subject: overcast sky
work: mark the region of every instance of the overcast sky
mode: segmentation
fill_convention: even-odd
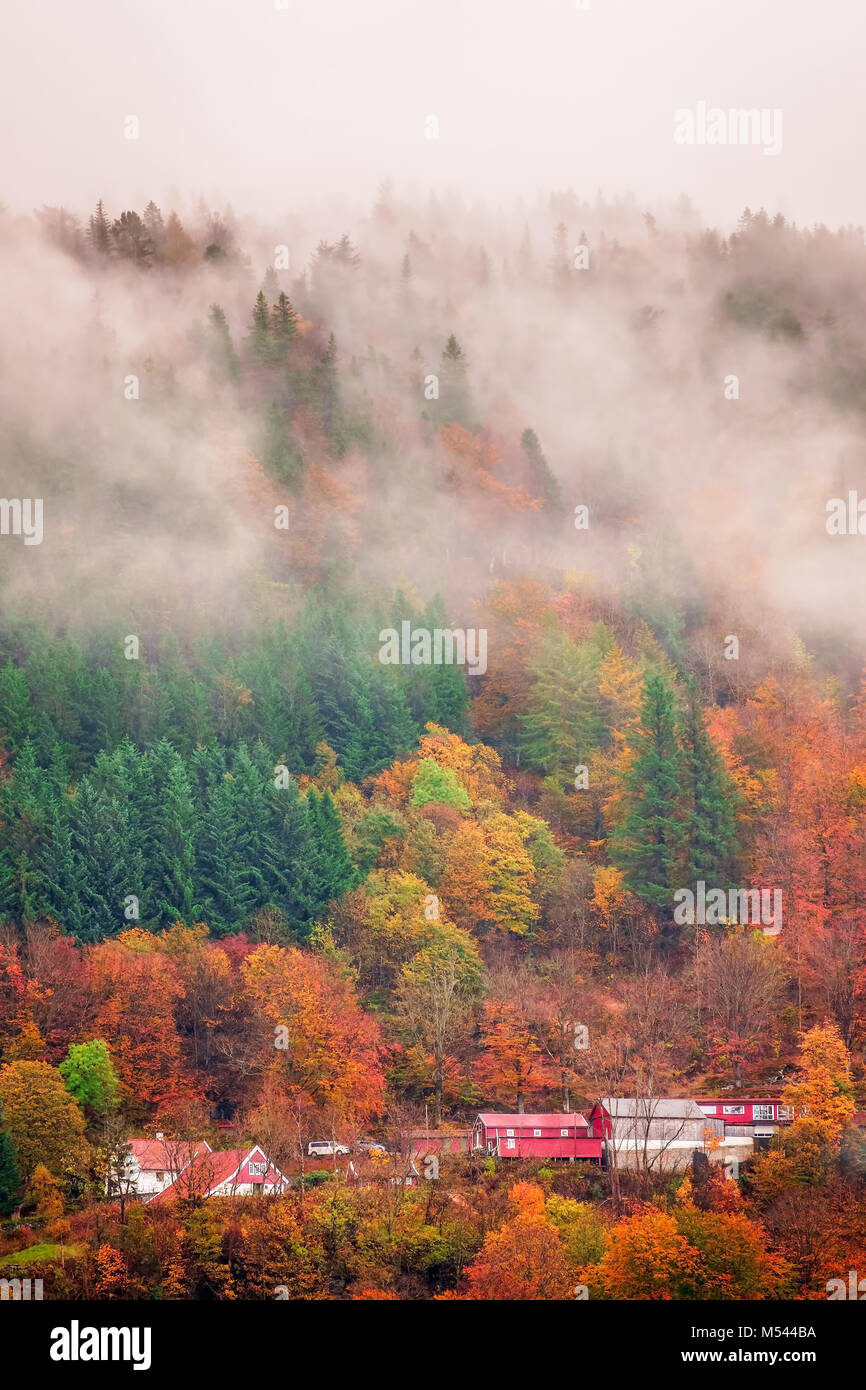
[[[281,213],[304,195],[340,190],[369,199],[381,178],[502,197],[570,186],[583,195],[632,191],[646,203],[688,192],[706,219],[730,224],[746,203],[808,222],[866,223],[864,163],[866,22],[863,0],[592,0],[585,11],[569,0],[217,0],[7,0],[0,57],[0,101],[4,143],[2,201],[17,210],[60,201],[82,211],[102,194],[110,205],[141,205],[150,197],[170,207],[173,190],[231,202],[248,212]],[[673,141],[674,111],[698,104],[781,109],[782,152],[768,157],[760,146],[679,146]],[[138,117],[139,139],[124,138],[124,120]],[[438,120],[438,140],[425,135],[431,115]]]

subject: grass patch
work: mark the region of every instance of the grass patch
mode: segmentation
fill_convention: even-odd
[[[62,1248],[60,1244],[41,1243],[13,1253],[0,1258],[0,1267],[54,1261],[59,1261],[62,1253],[65,1258],[78,1258],[84,1253],[85,1247],[81,1245],[68,1245]]]

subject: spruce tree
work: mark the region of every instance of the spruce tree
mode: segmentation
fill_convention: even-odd
[[[735,807],[736,792],[719,753],[707,732],[697,683],[692,677],[687,684],[685,706],[681,721],[681,740],[683,756],[683,789],[685,805],[683,883],[692,887],[700,879],[710,886],[724,889],[731,885],[735,877],[738,853]]]
[[[273,350],[269,310],[264,294],[260,289],[253,308],[251,329],[246,341],[248,354],[256,365],[266,365],[272,360]]]
[[[655,909],[672,914],[677,867],[681,861],[682,831],[679,802],[683,768],[676,736],[674,691],[658,673],[647,676],[639,724],[629,744],[633,758],[623,781],[625,816],[613,832],[610,849],[612,861],[624,874],[627,887]]]
[[[438,415],[442,423],[458,423],[468,426],[470,409],[467,374],[468,364],[464,353],[453,332],[447,341],[441,357],[440,374],[440,401]]]
[[[533,497],[542,497],[551,513],[562,512],[563,503],[560,486],[552,471],[542,450],[537,435],[533,429],[525,429],[521,437],[521,446],[529,465],[529,490]]]
[[[240,373],[238,359],[232,341],[225,313],[221,306],[215,303],[210,305],[209,316],[210,342],[210,353],[213,370],[221,377],[234,381],[238,380]]]
[[[271,310],[271,331],[275,352],[279,357],[283,356],[286,350],[298,334],[298,317],[288,297],[284,292],[280,292],[278,297]]]
[[[15,1148],[10,1135],[2,1126],[2,1115],[0,1115],[0,1213],[5,1215],[11,1212],[17,1205],[23,1189],[23,1179],[17,1163]]]
[[[97,203],[95,211],[90,217],[86,236],[88,244],[92,253],[102,259],[106,259],[111,253],[111,230],[109,221],[104,209],[103,203],[101,199]]]

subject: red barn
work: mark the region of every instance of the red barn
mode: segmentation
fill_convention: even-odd
[[[504,1114],[487,1112],[478,1114],[473,1130],[473,1148],[498,1157],[513,1158],[530,1157],[553,1158],[563,1160],[601,1162],[602,1137],[590,1138],[587,1120],[580,1113]]]

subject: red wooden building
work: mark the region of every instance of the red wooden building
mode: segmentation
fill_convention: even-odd
[[[725,1098],[696,1098],[696,1103],[708,1117],[721,1119],[726,1126],[751,1125],[776,1127],[781,1123],[789,1123],[794,1119],[793,1108],[785,1105],[777,1098],[753,1098],[727,1097]]]
[[[698,1098],[696,1102],[709,1120],[721,1121],[726,1135],[749,1135],[757,1148],[766,1148],[779,1126],[789,1124],[794,1118],[793,1108],[785,1105],[777,1098],[757,1098],[728,1097],[724,1098]]]
[[[473,1130],[473,1149],[504,1158],[540,1157],[572,1161],[588,1161],[601,1162],[602,1137],[590,1138],[588,1122],[581,1113],[505,1114],[486,1112],[478,1115]]]

